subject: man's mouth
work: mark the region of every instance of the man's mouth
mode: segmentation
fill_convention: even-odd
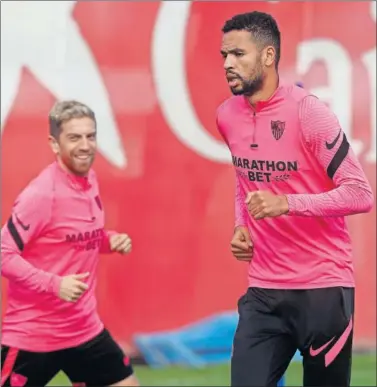
[[[235,78],[228,78],[228,85],[231,87],[236,87],[239,83],[240,82],[238,78],[234,77]]]
[[[237,75],[229,73],[229,74],[226,75],[227,80],[230,87],[235,87],[240,81],[239,77]]]
[[[236,79],[240,79],[239,78],[237,75],[233,74],[230,74],[230,73],[226,75],[226,77],[228,81],[228,82],[232,81]]]
[[[81,161],[86,161],[90,159],[91,157],[91,155],[89,154],[85,154],[87,155],[78,155],[74,157],[78,159]]]

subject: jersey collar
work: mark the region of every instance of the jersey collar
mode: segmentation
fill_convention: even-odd
[[[65,181],[71,186],[78,190],[82,190],[84,191],[89,190],[92,186],[92,175],[91,170],[87,176],[79,176],[72,173],[62,168],[62,167],[57,160],[55,163],[55,167],[58,173],[64,181]]]
[[[256,103],[255,107],[251,106],[246,96],[244,96],[244,100],[246,104],[256,112],[259,112],[267,108],[269,108],[281,102],[284,98],[284,94],[286,86],[285,82],[281,80],[279,80],[279,84],[277,88],[268,100],[260,101]]]

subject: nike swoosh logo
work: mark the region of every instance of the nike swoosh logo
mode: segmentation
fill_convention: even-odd
[[[21,221],[17,216],[16,214],[15,217],[17,221],[24,231],[28,231],[30,228],[30,224],[28,225],[24,225]]]
[[[333,338],[317,349],[313,349],[312,345],[309,349],[310,356],[314,357],[318,355],[322,352],[332,343],[335,338],[334,336]]]
[[[332,143],[328,143],[326,140],[326,148],[329,150],[331,150],[336,144],[339,139],[342,130],[340,129],[338,134],[334,141]]]
[[[352,316],[346,329],[338,339],[333,345],[330,350],[326,353],[325,358],[325,366],[328,367],[335,359],[341,351],[346,343],[348,338],[352,331],[353,325],[353,321]],[[335,340],[335,335],[333,338],[317,349],[313,349],[311,345],[309,349],[310,356],[314,357],[319,355],[321,353]]]
[[[325,358],[325,366],[328,367],[335,359],[339,354],[345,345],[352,331],[353,327],[353,318],[351,317],[350,321],[347,327],[343,333],[328,352],[326,353]]]

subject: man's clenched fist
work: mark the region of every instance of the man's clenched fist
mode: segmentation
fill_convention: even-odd
[[[65,301],[72,302],[76,302],[88,288],[88,286],[83,280],[89,277],[89,273],[84,273],[80,274],[76,274],[65,276],[61,280],[59,292],[59,298]]]
[[[112,251],[124,254],[130,253],[132,249],[132,242],[130,238],[127,234],[115,234],[110,237],[110,247]]]
[[[231,243],[231,251],[235,258],[242,261],[251,261],[253,253],[253,245],[251,241],[249,233],[247,228],[243,226],[238,226],[235,230]]]
[[[283,195],[276,195],[268,191],[254,191],[254,192],[248,192],[245,202],[247,206],[250,213],[256,220],[261,219],[268,217],[276,217],[288,213],[289,209],[287,197]]]

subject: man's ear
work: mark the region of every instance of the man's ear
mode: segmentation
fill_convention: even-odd
[[[264,64],[266,67],[270,67],[274,65],[275,63],[276,58],[276,54],[275,50],[273,46],[269,46],[265,48],[262,55],[263,55],[263,60]]]
[[[60,147],[58,142],[56,138],[50,135],[49,138],[49,140],[50,146],[54,154],[57,155],[60,153]]]

